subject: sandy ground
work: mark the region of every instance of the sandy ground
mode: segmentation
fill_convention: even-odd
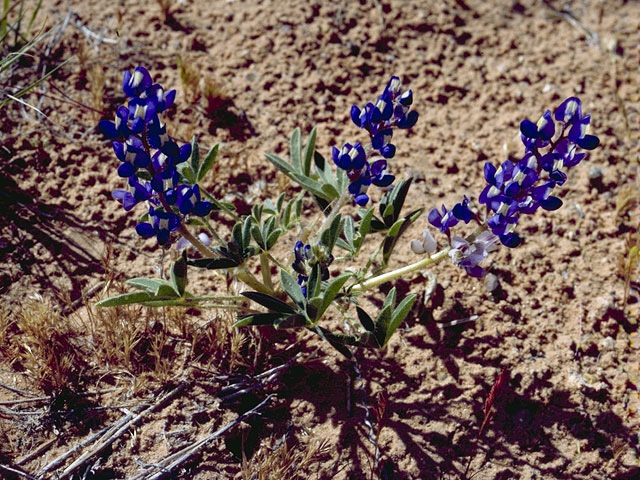
[[[120,210],[109,191],[121,187],[111,149],[94,128],[98,119],[111,115],[120,100],[121,72],[142,64],[166,87],[178,88],[177,106],[168,113],[171,133],[185,141],[195,133],[204,147],[222,141],[218,166],[206,186],[243,208],[261,198],[276,197],[281,180],[264,158],[265,151],[285,155],[290,133],[299,126],[305,134],[318,125],[317,149],[328,157],[331,147],[363,137],[349,120],[349,106],[372,100],[393,73],[413,89],[420,120],[410,132],[397,134],[398,153],[390,164],[394,175],[415,178],[408,202],[411,206],[453,205],[463,193],[475,196],[483,189],[482,163],[520,154],[518,123],[525,117],[532,120],[570,95],[579,96],[603,145],[572,172],[561,194],[565,205],[560,211],[539,213],[520,222],[524,244],[514,250],[502,249],[491,257],[490,268],[500,281],[498,293],[488,293],[483,283],[450,265],[439,266],[437,292],[423,307],[416,309],[384,353],[362,352],[357,355],[363,379],[354,383],[351,412],[347,407],[349,368],[329,347],[302,337],[302,352],[321,347],[322,360],[296,365],[271,389],[278,399],[243,430],[254,444],[290,431],[295,439],[327,439],[326,451],[298,474],[315,478],[371,478],[373,452],[361,404],[387,399],[378,441],[384,478],[573,479],[640,479],[637,456],[638,342],[633,343],[636,319],[623,304],[624,284],[620,261],[626,253],[627,234],[637,225],[637,214],[618,216],[616,206],[626,188],[635,182],[640,126],[640,5],[636,2],[398,1],[175,1],[166,24],[156,2],[48,1],[42,4],[50,25],[74,12],[51,59],[77,56],[49,81],[40,107],[47,120],[14,104],[1,119],[0,291],[11,310],[27,295],[39,293],[56,301],[77,299],[112,270],[120,280],[135,275],[155,275],[160,256],[151,243],[135,238],[135,217]],[[151,464],[169,453],[156,434],[194,407],[185,400],[172,403],[153,421],[138,427],[144,441],[117,443],[91,478],[131,478],[139,467],[132,457]],[[236,434],[215,442],[180,478],[234,478],[240,470]],[[199,70],[202,82],[213,81],[227,97],[221,112],[208,119],[203,104],[181,84],[177,59]],[[226,409],[209,399],[210,391],[192,391],[188,400],[210,406],[205,421],[193,423],[193,436],[221,426],[244,408]],[[494,416],[480,436],[484,401],[501,370],[507,371],[507,384]],[[105,76],[104,105],[96,104],[91,93],[98,72]],[[5,384],[29,385],[2,357]],[[33,472],[65,447],[60,445],[25,465]],[[475,315],[478,320],[446,330],[436,324]],[[394,261],[399,265],[414,259],[405,241]],[[428,224],[423,216],[407,234],[416,238]],[[425,282],[418,278],[402,286],[420,294]],[[29,452],[23,448],[8,455],[12,461]],[[88,36],[81,25],[113,44]],[[35,430],[44,443],[52,431]],[[639,292],[631,287],[631,303],[637,302]]]

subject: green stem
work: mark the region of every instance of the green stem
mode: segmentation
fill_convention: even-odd
[[[268,288],[274,291],[274,286],[272,282],[271,274],[271,270],[267,251],[260,254],[260,263],[262,276],[264,285]]]
[[[318,241],[322,234],[332,223],[335,218],[339,213],[340,210],[346,202],[349,195],[348,189],[344,189],[340,196],[335,202],[333,206],[330,214],[326,217],[317,233]]]
[[[236,221],[242,221],[242,219],[235,213],[220,202],[211,194],[205,189],[200,186],[200,192],[204,194],[216,207],[223,211],[230,216]]]
[[[225,246],[226,244],[223,240],[217,233],[213,227],[208,221],[206,217],[201,217],[202,220],[208,230],[213,236],[220,246]]]
[[[248,286],[252,288],[256,291],[270,295],[274,295],[275,293],[273,290],[256,279],[252,273],[248,271],[245,265],[243,265],[235,269],[236,277]]]
[[[201,242],[197,237],[193,235],[190,231],[184,224],[180,224],[179,229],[180,234],[192,244],[204,257],[209,258],[213,258],[216,256],[214,252]]]
[[[448,256],[451,247],[449,246],[442,250],[417,262],[383,274],[373,277],[361,283],[354,286],[350,289],[351,294],[358,294],[387,282],[397,279],[408,274],[413,273],[440,262]],[[465,239],[470,243],[474,241],[480,233],[486,230],[486,226],[480,226]]]

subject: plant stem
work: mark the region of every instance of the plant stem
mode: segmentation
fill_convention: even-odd
[[[206,217],[202,217],[202,220],[206,227],[216,240],[219,244],[219,245],[224,247],[225,243],[215,230],[211,224],[208,221]]]
[[[191,233],[189,229],[185,225],[181,223],[179,227],[179,231],[181,235],[191,243],[204,257],[209,258],[213,258],[217,255],[205,245],[195,236]]]
[[[417,262],[377,276],[373,277],[354,286],[350,290],[351,294],[357,294],[373,288],[382,284],[396,279],[411,273],[416,272],[430,266],[440,262],[446,258],[451,250],[451,246],[448,246],[440,251]],[[465,239],[469,242],[473,242],[479,234],[486,230],[486,226],[480,226]]]
[[[272,282],[271,274],[271,270],[267,251],[260,254],[260,263],[263,282],[268,289],[275,290]]]
[[[330,214],[326,217],[318,231],[318,236],[322,235],[322,232],[329,227],[335,218],[339,213],[340,210],[345,203],[349,195],[348,189],[344,189],[340,196],[336,201],[333,206]]]
[[[248,286],[252,288],[256,291],[270,295],[275,295],[273,289],[266,286],[255,278],[255,277],[252,273],[248,271],[245,265],[243,265],[235,269],[236,277]]]
[[[211,194],[207,190],[200,186],[200,192],[204,194],[216,207],[223,211],[230,216],[236,221],[242,221],[242,219],[235,213],[224,205],[219,201]]]

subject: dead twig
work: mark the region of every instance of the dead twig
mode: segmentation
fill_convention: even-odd
[[[130,413],[111,427],[96,441],[96,445],[84,453],[63,471],[59,478],[69,477],[84,464],[92,458],[100,453],[127,432],[130,428],[135,426],[141,422],[143,418],[158,409],[164,406],[187,387],[189,383],[184,381],[179,383],[176,387],[159,398],[153,403],[149,402],[137,408],[136,411]],[[38,474],[39,478],[52,469],[59,465],[81,448],[75,447],[73,449],[44,467]],[[144,409],[136,415],[135,412]]]
[[[4,470],[31,480],[37,480],[37,479],[29,474],[18,469],[13,468],[6,465],[0,464],[0,470]]]
[[[158,480],[171,473],[178,467],[205,448],[208,443],[219,437],[251,415],[257,414],[259,410],[263,408],[275,394],[270,394],[260,403],[250,410],[240,415],[230,423],[202,439],[174,453],[160,462],[153,464],[154,467],[162,470],[147,478],[145,473],[135,476],[132,480]]]

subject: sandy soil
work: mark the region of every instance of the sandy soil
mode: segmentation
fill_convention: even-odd
[[[640,5],[636,2],[399,1],[176,1],[166,24],[156,2],[46,1],[42,4],[51,24],[74,12],[51,59],[77,56],[50,80],[40,106],[47,120],[14,104],[1,120],[0,291],[10,309],[33,292],[63,302],[77,299],[111,271],[121,280],[134,275],[155,275],[160,256],[152,243],[135,238],[135,217],[120,210],[109,191],[121,187],[111,149],[94,129],[102,109],[109,117],[121,99],[121,72],[142,64],[166,87],[178,88],[177,107],[169,111],[171,133],[186,141],[195,133],[205,148],[221,141],[220,162],[207,187],[243,207],[260,198],[276,197],[281,180],[262,155],[266,152],[285,154],[290,134],[298,125],[305,134],[318,125],[318,150],[327,156],[332,146],[363,137],[349,120],[349,106],[372,100],[393,73],[413,89],[420,120],[413,130],[397,135],[398,152],[390,167],[398,177],[415,177],[408,204],[420,206],[453,205],[463,193],[476,196],[482,188],[482,163],[520,154],[518,123],[526,117],[534,120],[568,96],[579,95],[603,145],[573,171],[561,194],[565,207],[522,220],[523,245],[514,250],[502,249],[491,257],[491,270],[501,282],[497,294],[451,265],[439,266],[437,293],[413,314],[385,351],[358,353],[363,379],[354,381],[351,412],[347,407],[350,367],[328,347],[308,338],[299,338],[303,353],[321,347],[321,360],[295,365],[269,390],[278,396],[258,417],[210,447],[180,478],[240,478],[239,441],[250,454],[263,441],[289,433],[300,444],[326,438],[326,450],[299,474],[313,478],[371,478],[373,452],[362,402],[372,407],[383,397],[387,402],[378,441],[382,478],[575,479],[638,479],[638,342],[633,343],[636,321],[623,306],[624,283],[620,263],[638,214],[617,216],[616,204],[624,189],[635,182],[640,126]],[[186,421],[193,441],[264,399],[261,394],[235,407],[220,406],[212,392],[195,389],[138,428],[142,440],[116,443],[91,478],[131,478],[140,467],[132,458],[153,464],[169,452],[158,434]],[[179,78],[178,58],[218,85],[227,98],[222,113],[207,118],[203,104],[190,98]],[[480,436],[485,398],[503,368],[508,378],[493,417]],[[31,472],[76,442],[71,439],[24,465]],[[106,88],[102,107],[91,99],[97,71],[104,74]],[[4,361],[3,384],[30,385]],[[444,330],[436,324],[475,315],[478,320]],[[406,236],[416,238],[428,223],[423,216]],[[415,292],[424,291],[424,281],[419,278],[401,286]],[[405,244],[394,262],[402,264],[414,258]],[[115,43],[100,42],[82,32],[81,25]],[[45,428],[37,438],[45,442],[53,434]],[[27,452],[23,450],[9,453],[11,462]],[[202,407],[204,420],[191,418]],[[637,302],[638,290],[631,289],[631,302]],[[15,395],[0,389],[5,400]]]

